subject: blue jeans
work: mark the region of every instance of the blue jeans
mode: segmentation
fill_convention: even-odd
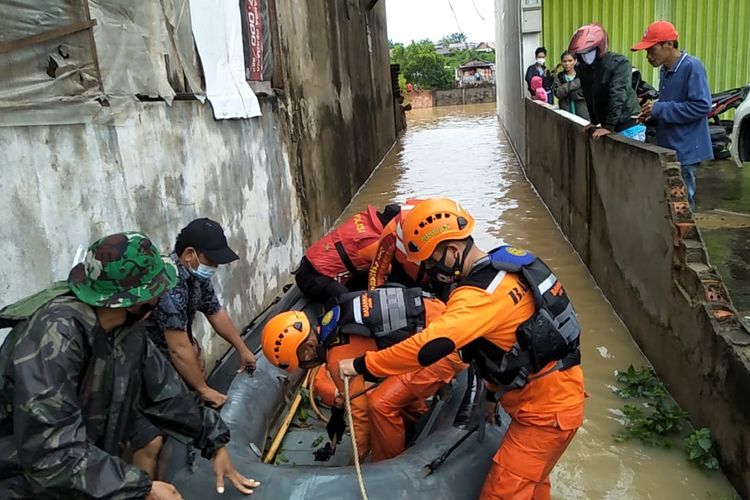
[[[695,198],[696,188],[695,169],[698,164],[681,164],[681,173],[687,190],[688,200],[691,209],[694,213],[696,209]]]

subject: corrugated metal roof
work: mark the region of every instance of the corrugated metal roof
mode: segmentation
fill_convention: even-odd
[[[717,92],[750,83],[750,1],[745,0],[544,0],[542,5],[543,13],[543,42],[549,52],[548,57],[550,68],[559,61],[559,56],[566,47],[575,29],[581,25],[599,21],[609,33],[611,50],[628,56],[647,81],[657,84],[658,72],[649,65],[643,52],[632,53],[629,49],[641,37],[647,25],[658,19],[665,19],[674,23],[680,36],[680,48],[698,57],[705,65],[712,92]]]

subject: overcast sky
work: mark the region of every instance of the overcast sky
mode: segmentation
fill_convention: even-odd
[[[494,42],[495,32],[494,0],[386,0],[386,4],[388,28],[388,38],[393,41],[407,44],[413,40],[431,39],[434,43],[450,33],[463,31],[471,42]],[[451,9],[451,4],[455,13],[455,17]]]

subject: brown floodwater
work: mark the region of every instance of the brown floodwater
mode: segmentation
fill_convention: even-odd
[[[737,495],[721,472],[702,472],[688,463],[682,451],[651,448],[636,442],[616,443],[612,437],[621,427],[622,415],[619,410],[627,402],[613,393],[616,370],[624,370],[630,365],[645,366],[648,362],[583,264],[527,181],[495,116],[494,104],[409,111],[407,130],[341,216],[348,217],[368,204],[379,206],[411,197],[448,196],[458,200],[477,218],[475,237],[479,246],[487,250],[504,243],[529,249],[545,260],[564,284],[579,314],[583,328],[582,339],[583,363],[588,393],[585,423],[552,474],[553,496],[559,499],[731,499]]]

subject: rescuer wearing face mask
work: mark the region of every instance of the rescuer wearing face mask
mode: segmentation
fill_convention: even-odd
[[[632,83],[632,66],[628,58],[608,50],[608,35],[602,26],[597,24],[589,24],[581,27],[575,32],[570,41],[568,51],[575,54],[579,63],[577,71],[589,113],[594,139],[613,133],[618,133],[637,140],[645,141],[646,128],[636,122],[640,109]]]
[[[396,285],[387,285],[370,291],[352,292],[339,296],[338,302],[320,320],[318,325],[311,323],[304,311],[289,311],[278,314],[267,323],[262,332],[262,347],[265,357],[276,366],[292,372],[300,367],[308,369],[325,362],[330,375],[340,394],[344,394],[344,384],[339,372],[339,361],[392,345],[420,331],[444,310],[445,305],[439,300],[425,293],[419,288],[406,288]],[[367,392],[351,400],[353,430],[361,460],[372,450],[372,461],[385,460],[399,455],[405,448],[405,419],[414,419],[426,410],[424,400],[449,382],[466,366],[454,353],[431,365],[387,379]],[[327,429],[331,442],[323,450],[334,450],[344,431],[343,398],[339,397],[334,403]],[[363,377],[356,377],[351,381],[350,390],[352,394],[362,393],[366,387]],[[326,459],[319,449],[316,457]]]
[[[214,407],[220,407],[227,400],[225,395],[208,386],[202,360],[200,345],[193,335],[192,326],[197,311],[203,313],[214,330],[237,350],[240,362],[239,371],[255,369],[255,357],[241,338],[240,333],[219,301],[210,281],[220,265],[226,265],[240,258],[229,246],[222,227],[216,222],[207,218],[192,220],[178,235],[172,257],[178,269],[178,284],[160,299],[148,322],[148,328],[151,339],[173,364],[189,388],[195,390],[205,402]]]
[[[455,201],[445,198],[427,199],[414,207],[403,222],[403,235],[408,257],[412,262],[424,262],[431,279],[455,285],[444,311],[422,331],[389,348],[341,361],[338,369],[343,376],[364,375],[365,379],[393,376],[431,365],[458,350],[464,361],[472,362],[489,385],[487,415],[493,417],[497,399],[512,419],[503,441],[494,458],[479,499],[550,499],[550,473],[583,422],[584,388],[579,346],[580,327],[575,313],[564,289],[550,269],[530,252],[504,246],[486,253],[475,245],[472,236],[474,221],[471,215]]]
[[[526,71],[525,78],[530,95],[534,96],[535,92],[531,85],[531,81],[534,76],[538,76],[542,78],[542,87],[545,91],[549,91],[551,88],[554,80],[546,65],[546,58],[547,52],[544,47],[538,47],[535,51],[536,62],[529,66]],[[548,99],[548,103],[552,103],[551,99]],[[547,96],[551,96],[550,92]]]

